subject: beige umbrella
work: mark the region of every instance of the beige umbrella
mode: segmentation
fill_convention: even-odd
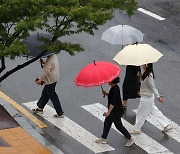
[[[147,44],[136,44],[134,45],[129,45],[122,49],[113,59],[121,65],[132,65],[139,66],[144,64],[157,62],[163,55],[157,50],[151,46]]]

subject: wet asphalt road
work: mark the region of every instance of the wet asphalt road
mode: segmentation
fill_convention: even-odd
[[[83,127],[96,136],[100,136],[102,132],[103,123],[82,109],[81,106],[95,103],[99,103],[106,105],[106,99],[102,97],[100,87],[88,88],[76,87],[73,81],[81,68],[94,60],[98,61],[103,60],[111,61],[121,48],[121,46],[113,46],[101,40],[101,36],[104,30],[112,26],[120,24],[125,24],[130,25],[140,30],[144,33],[144,39],[143,43],[148,43],[163,53],[164,56],[154,65],[154,69],[156,78],[156,84],[160,92],[164,95],[165,101],[163,105],[157,102],[156,104],[163,113],[167,117],[180,125],[179,115],[180,105],[179,103],[180,97],[179,93],[180,89],[180,69],[180,6],[180,2],[175,0],[171,1],[165,0],[163,2],[160,0],[152,1],[154,0],[139,0],[139,7],[143,8],[167,19],[162,21],[161,21],[142,13],[138,11],[130,18],[122,12],[116,12],[115,18],[103,26],[99,27],[99,31],[95,31],[95,35],[91,36],[85,33],[63,38],[63,40],[80,43],[85,48],[85,52],[76,54],[76,56],[71,56],[62,51],[58,56],[60,67],[60,80],[57,85],[57,92],[59,96],[66,115],[68,117]],[[41,73],[41,69],[38,62],[36,62],[26,68],[17,72],[1,83],[0,91],[2,91],[19,103],[23,103],[38,100],[41,93],[42,87],[35,84],[34,81]],[[91,154],[91,151],[63,132],[48,123],[49,127],[43,130],[36,129],[58,147],[65,153],[70,154],[84,153]],[[147,122],[143,127],[143,131],[152,138],[173,152],[178,154],[180,149],[179,146],[179,142],[162,134],[159,130]],[[110,154],[118,154],[125,153],[142,154],[147,153],[134,144],[132,148],[125,148],[124,144],[126,140],[121,135],[117,136],[117,133],[112,129],[107,140],[116,150],[112,152],[107,152]],[[129,123],[134,124],[135,114],[132,110],[138,107],[138,99],[136,100],[130,100],[127,113],[124,117]],[[27,60],[24,58],[20,58],[13,61],[7,60],[8,64],[7,68],[9,69],[18,64]],[[123,70],[121,77],[120,87],[122,85],[124,74],[124,66],[120,66]],[[109,87],[105,85],[104,89],[108,91]],[[51,101],[48,105],[52,106]]]

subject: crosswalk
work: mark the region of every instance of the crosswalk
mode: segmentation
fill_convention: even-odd
[[[75,139],[88,148],[94,152],[94,153],[98,153],[103,152],[115,150],[114,148],[107,144],[103,145],[99,144],[96,144],[94,141],[98,138],[76,123],[72,121],[72,120],[65,116],[63,117],[65,118],[54,118],[53,116],[55,113],[54,109],[48,105],[46,105],[44,109],[43,114],[40,113],[39,115],[57,127]],[[35,101],[33,102],[25,103],[24,105],[32,110],[32,109],[37,107],[36,103],[38,103]]]
[[[148,153],[165,153],[172,154],[172,152],[167,149],[151,138],[144,133],[139,134],[141,135],[136,135],[132,137],[135,139],[135,144],[140,147],[145,151]],[[94,103],[96,104],[82,106],[83,108],[89,112],[102,121],[104,121],[103,113],[108,109],[99,103]],[[127,128],[128,130],[132,130],[132,125],[126,121],[122,119],[122,122],[126,129]],[[119,132],[115,127],[113,124],[112,128]]]
[[[57,127],[70,136],[89,149],[95,153],[99,153],[108,152],[116,150],[113,146],[113,145],[106,144],[100,145],[102,144],[96,144],[95,141],[98,137],[97,137],[78,124],[76,123],[72,120],[65,116],[63,117],[65,118],[52,118],[55,113],[55,112],[54,108],[53,108],[48,105],[46,105],[44,109],[44,110],[43,114],[38,114],[42,117]],[[145,151],[150,154],[156,154],[160,153],[167,154],[173,154],[173,152],[168,149],[150,137],[144,133],[143,132],[139,135],[133,135],[134,140],[136,145]],[[93,103],[95,104],[85,105],[81,106],[87,113],[92,115],[103,122],[104,118],[103,113],[108,110],[107,109],[106,107],[99,103]],[[180,136],[180,131],[179,127],[176,123],[172,122],[173,129],[167,133],[168,135],[174,139],[179,142]],[[34,102],[23,103],[27,108],[32,109],[37,107],[36,103],[38,102],[36,101],[32,101]],[[155,126],[160,129],[157,123],[154,119],[153,115],[150,115],[147,120],[148,121]],[[122,120],[122,121],[124,125],[128,130],[132,130],[132,125],[127,121],[123,119]],[[112,128],[122,135],[115,127],[113,124]],[[136,112],[136,109],[132,111]]]
[[[171,131],[166,132],[166,134],[174,139],[178,142],[180,142],[180,129],[179,125],[172,121],[166,117],[169,122],[170,122],[173,129],[169,130]],[[162,128],[156,119],[154,115],[150,113],[149,115],[148,113],[148,116],[146,120],[159,129],[162,130]],[[137,109],[132,110],[136,113],[137,113]]]

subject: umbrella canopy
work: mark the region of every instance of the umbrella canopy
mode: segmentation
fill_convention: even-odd
[[[42,51],[42,49],[40,49],[40,47],[45,45],[46,44],[42,41],[40,41],[41,36],[42,37],[50,39],[53,37],[49,34],[45,34],[41,33],[40,34],[36,33],[36,34],[31,35],[26,39],[22,41],[27,44],[28,48],[30,51],[31,52],[27,55],[23,55],[21,56],[33,58],[38,56]],[[46,52],[42,57],[43,58],[45,58],[50,55],[54,53],[50,51]]]
[[[140,31],[136,29],[135,28],[128,25],[116,25],[118,26],[114,26],[107,29],[102,35],[102,40],[103,40],[113,45],[116,44],[125,45],[130,44],[134,44],[134,43],[143,41],[143,38],[144,34]]]
[[[89,64],[82,69],[78,74],[74,82],[75,82],[77,86],[90,87],[97,86],[101,86],[103,84],[110,82],[114,79],[119,76],[122,71],[120,67],[117,65],[111,62],[103,61],[95,62],[94,60],[94,63]]]
[[[163,55],[157,50],[151,46],[147,44],[139,44],[135,45],[129,45],[127,46],[118,53],[113,59],[121,65],[132,65],[139,66],[144,64],[157,62]]]

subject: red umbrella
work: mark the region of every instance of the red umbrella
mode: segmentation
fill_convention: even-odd
[[[120,67],[117,65],[111,62],[103,61],[95,62],[94,60],[94,63],[89,64],[82,69],[79,73],[74,82],[75,82],[77,86],[90,87],[97,86],[101,86],[103,84],[110,82],[114,79],[119,76],[122,71]]]

